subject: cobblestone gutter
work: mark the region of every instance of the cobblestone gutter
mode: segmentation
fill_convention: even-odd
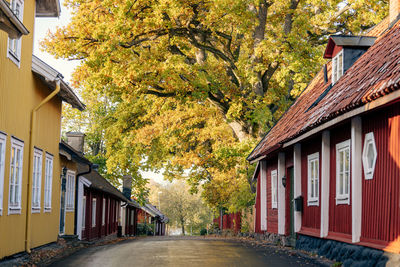
[[[61,238],[59,238],[57,242],[48,244],[43,246],[32,249],[31,255],[25,252],[13,255],[2,260],[0,260],[0,266],[12,267],[17,266],[46,266],[52,263],[57,260],[67,256],[81,249],[94,246],[100,246],[110,244],[117,243],[124,240],[131,239],[135,239],[135,237],[127,237],[119,238],[115,235],[111,235],[104,238],[92,241],[82,241],[78,240],[76,236],[68,236]]]
[[[386,252],[379,250],[361,246],[348,244],[346,243],[301,235],[300,234],[296,242],[296,249],[307,251],[342,263],[344,267],[352,266],[353,267],[385,266],[390,267],[400,266],[400,255]]]

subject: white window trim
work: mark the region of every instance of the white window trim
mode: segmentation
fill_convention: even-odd
[[[86,204],[87,206],[86,200],[86,196],[83,196],[82,201],[82,230],[85,230],[86,220]]]
[[[52,182],[53,178],[54,162],[54,158],[51,154],[47,153],[46,152],[45,161],[45,182],[44,195],[45,193],[44,200],[44,212],[51,212],[52,204]],[[48,169],[47,161],[49,161],[51,165],[51,167],[50,174]],[[48,195],[49,199],[46,198],[46,192],[47,188],[49,190],[49,194]],[[49,203],[45,203],[48,202],[45,200],[48,200]]]
[[[350,194],[351,190],[350,186],[351,182],[351,139],[350,139],[343,142],[336,144],[336,205],[341,204],[350,204]],[[338,156],[340,150],[344,150],[342,149],[348,149],[349,151],[349,172],[348,187],[349,189],[348,194],[340,194],[339,191],[339,172],[340,168]]]
[[[42,175],[43,155],[43,151],[35,147],[34,152],[33,167],[32,182],[32,186],[31,205],[31,212],[34,213],[40,213],[41,207],[41,185]],[[38,157],[40,162],[39,165],[38,177],[34,177],[36,176],[34,175],[36,166],[35,163],[35,157]],[[34,186],[35,184],[38,188],[38,206],[34,206],[34,204],[35,190]],[[34,180],[38,178],[37,182]],[[35,183],[38,182],[38,184]]]
[[[11,51],[10,48],[10,38],[8,38],[7,45],[7,58],[8,58],[20,68],[21,55],[22,37],[21,35],[21,37],[17,39],[17,52],[16,54]],[[21,12],[18,17],[22,24],[23,20],[24,8],[24,1],[22,0],[11,0],[10,2],[10,6],[11,10],[15,10],[14,9],[12,5],[16,2],[19,2],[21,6]]]
[[[6,147],[7,135],[4,133],[0,132],[0,144],[2,145],[0,151],[0,216],[2,215],[3,209],[4,188],[4,181],[5,165]]]
[[[271,201],[272,209],[277,209],[278,207],[278,188],[277,184],[278,180],[277,170],[276,169],[272,171],[271,172]],[[276,201],[273,200],[276,199]]]
[[[75,172],[71,170],[68,170],[66,176],[66,206],[65,208],[66,212],[72,212],[74,211],[75,203],[75,181],[76,177],[75,176]],[[72,182],[67,179],[71,176],[73,177]],[[69,202],[70,200],[71,202],[71,203]],[[71,206],[68,205],[71,204]]]
[[[332,85],[333,85],[343,76],[344,70],[344,59],[343,48],[341,51],[337,53],[337,54],[332,60]],[[340,54],[342,57],[342,71],[340,74],[338,68],[339,66],[338,61]],[[336,76],[334,76],[334,69],[336,72]],[[333,78],[336,77],[335,79]]]
[[[10,180],[9,187],[9,200],[10,202],[11,192],[11,172],[12,150],[13,148],[17,148],[21,150],[21,160],[20,165],[21,169],[19,172],[19,177],[15,178],[18,179],[19,184],[19,188],[18,192],[19,196],[19,204],[18,202],[16,206],[11,206],[9,201],[8,213],[9,215],[14,214],[21,214],[21,203],[22,195],[21,197],[22,191],[23,164],[24,152],[24,142],[12,137],[11,139],[10,160],[10,177],[9,182]]]
[[[96,227],[96,214],[97,204],[97,200],[98,199],[94,198],[92,200],[92,227]]]
[[[363,150],[363,165],[365,178],[366,180],[370,180],[373,179],[376,163],[377,155],[377,151],[375,142],[374,133],[372,132],[370,132],[365,135],[365,138]],[[373,161],[373,164],[370,168],[368,165],[368,159],[367,148],[369,144],[372,144],[372,147],[375,153],[375,157]]]
[[[320,174],[320,165],[319,152],[317,152],[312,154],[308,155],[307,160],[307,190],[308,188],[307,195],[307,205],[310,206],[319,206],[319,196]],[[315,161],[317,162],[318,170],[316,179],[318,183],[317,190],[317,196],[313,197],[311,197],[311,178],[312,180],[310,167],[311,167],[310,163]]]

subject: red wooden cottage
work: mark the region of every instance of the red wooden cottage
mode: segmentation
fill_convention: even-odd
[[[127,236],[133,236],[137,235],[138,212],[140,209],[140,205],[135,201],[131,199],[132,189],[132,177],[127,175],[123,177],[123,194],[127,200],[121,206],[121,217],[122,235]]]
[[[82,213],[85,214],[82,220],[82,239],[90,240],[100,238],[109,235],[117,233],[119,222],[121,202],[126,201],[126,199],[120,191],[113,186],[103,177],[96,171],[93,170],[88,174],[83,175],[84,178],[88,180],[90,184],[88,186],[84,186],[83,209]],[[80,172],[83,172],[83,168],[81,171],[78,167]]]
[[[248,157],[249,162],[258,163],[254,177],[257,181],[255,229],[257,233],[266,233],[270,235],[298,237],[298,241],[313,237],[318,239],[318,245],[330,240],[359,245],[399,253],[400,248],[400,89],[400,28],[398,17],[400,8],[400,0],[390,0],[390,16],[363,36],[330,36],[324,56],[328,62],[284,115],[256,147]]]

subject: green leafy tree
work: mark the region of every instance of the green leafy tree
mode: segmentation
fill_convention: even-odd
[[[322,52],[329,34],[359,34],[382,19],[386,13],[387,1],[371,0],[330,0],[326,1],[308,0],[273,1],[259,0],[87,0],[67,0],[65,5],[72,10],[73,16],[70,24],[51,33],[42,43],[44,49],[57,57],[82,61],[74,76],[74,84],[92,95],[108,101],[109,106],[104,117],[96,121],[101,121],[106,149],[107,171],[121,173],[130,172],[139,186],[145,184],[138,173],[138,168],[164,169],[166,177],[172,179],[179,177],[187,179],[195,191],[200,183],[204,189],[203,194],[208,203],[236,209],[251,200],[250,186],[244,186],[249,179],[245,171],[248,166],[244,159],[256,142],[276,121],[305,87],[323,63]],[[243,189],[247,198],[236,201]]]

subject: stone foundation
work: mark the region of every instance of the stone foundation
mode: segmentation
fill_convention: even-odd
[[[256,240],[260,240],[267,241],[273,244],[277,245],[286,246],[290,246],[290,238],[286,236],[273,233],[267,233],[267,232],[262,234],[256,233],[254,233],[254,237]]]
[[[302,235],[298,235],[298,239],[296,241],[296,249],[308,251],[335,261],[343,263],[344,267],[350,266],[354,267],[383,266],[400,266],[400,255],[386,252],[379,250],[362,246],[349,244],[333,240],[323,239]]]

